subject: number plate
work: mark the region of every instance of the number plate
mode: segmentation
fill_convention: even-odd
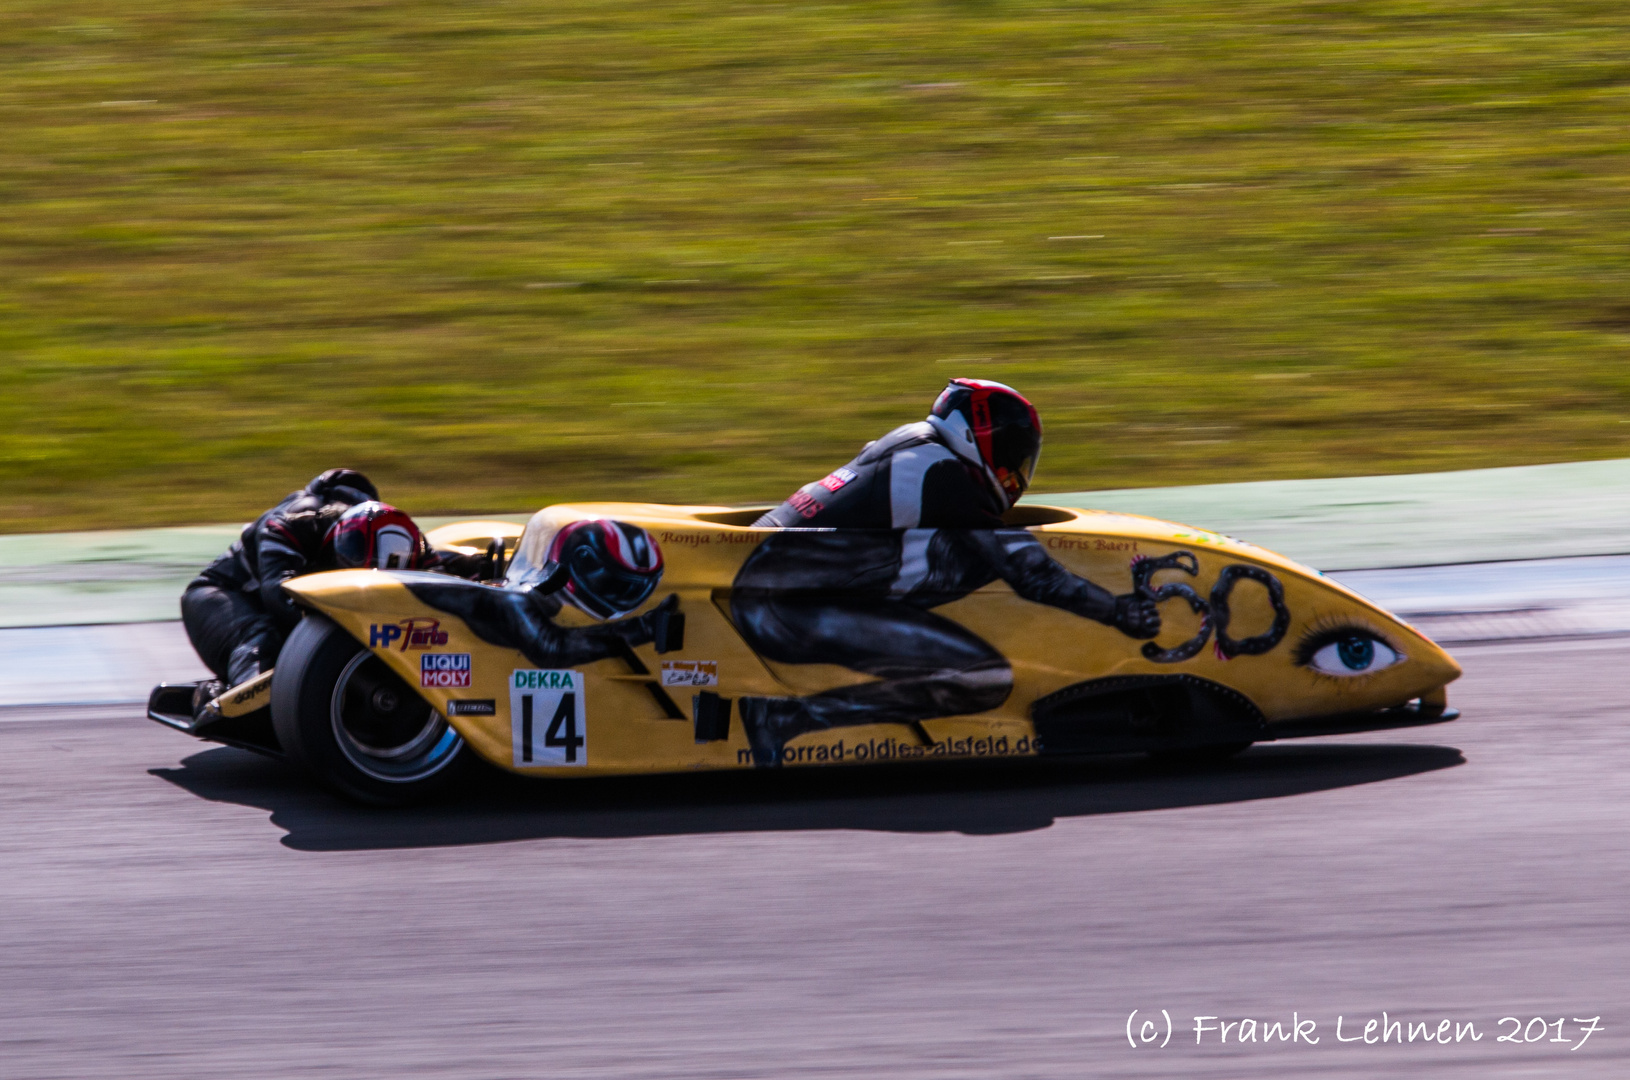
[[[510,709],[515,767],[580,766],[586,764],[586,716],[583,673],[577,671],[518,669],[513,672],[510,685]]]

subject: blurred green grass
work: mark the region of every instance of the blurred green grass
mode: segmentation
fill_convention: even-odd
[[[9,0],[0,44],[0,531],[241,520],[332,463],[368,469],[391,499],[416,512],[521,511],[558,499],[777,500],[894,424],[920,417],[946,377],[975,374],[1007,380],[1033,396],[1048,427],[1038,491],[1426,470],[1630,455],[1630,274],[1630,11],[1614,3],[1383,2],[907,0],[821,4],[594,0],[81,2]]]

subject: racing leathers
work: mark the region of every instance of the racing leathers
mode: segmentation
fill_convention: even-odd
[[[1000,487],[979,459],[978,453],[931,420],[902,426],[866,446],[855,459],[818,481],[804,486],[781,505],[756,520],[755,527],[869,529],[951,528],[972,529],[999,527],[1007,504]]]
[[[788,741],[806,732],[876,722],[908,724],[927,742],[922,720],[983,712],[1001,706],[1012,690],[1012,669],[1000,652],[959,623],[931,612],[1000,578],[1024,599],[1072,612],[1143,639],[1157,635],[1160,623],[1155,605],[1135,594],[1118,596],[1062,567],[1027,530],[1001,527],[1003,500],[973,465],[950,448],[930,422],[904,426],[870,445],[851,464],[804,488],[757,524],[794,527],[765,539],[738,572],[731,594],[732,618],[750,646],[772,663],[836,664],[877,678],[805,697],[747,697],[739,707],[757,765],[780,765]]]
[[[353,505],[378,498],[372,484],[353,470],[328,470],[247,525],[231,547],[188,585],[181,599],[182,618],[190,640],[203,663],[230,687],[272,668],[286,636],[300,620],[300,612],[281,585],[294,576],[334,568],[332,553],[324,548],[324,537],[342,514]],[[480,573],[486,557],[428,553],[429,567],[461,575]]]

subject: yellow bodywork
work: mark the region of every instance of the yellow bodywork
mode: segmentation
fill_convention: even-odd
[[[1280,643],[1265,653],[1224,658],[1211,642],[1186,661],[1159,664],[1141,654],[1143,643],[1097,622],[1020,598],[1001,580],[933,610],[966,626],[1002,653],[1012,665],[1014,689],[1001,707],[978,715],[924,720],[929,747],[906,725],[888,724],[839,728],[799,736],[797,762],[1028,753],[1034,732],[1028,710],[1036,699],[1085,680],[1128,674],[1193,674],[1248,696],[1267,720],[1270,736],[1275,724],[1385,708],[1417,699],[1442,703],[1444,686],[1461,674],[1458,665],[1438,646],[1397,618],[1315,571],[1267,550],[1212,532],[1139,516],[1025,505],[1010,513],[1010,525],[1027,527],[1059,564],[1119,595],[1133,591],[1133,560],[1191,551],[1199,573],[1161,570],[1151,584],[1185,583],[1205,596],[1227,565],[1263,568],[1280,581],[1292,622]],[[670,719],[649,685],[665,678],[691,683],[717,675],[707,690],[722,697],[806,695],[870,678],[842,667],[767,663],[748,646],[729,619],[729,588],[744,560],[772,530],[749,527],[758,512],[717,507],[603,503],[556,506],[540,513],[533,524],[599,516],[642,526],[659,542],[666,564],[660,586],[641,611],[676,593],[686,622],[683,648],[661,656],[648,644],[634,651],[649,673],[637,675],[623,658],[583,665],[584,744],[581,765],[517,766],[510,698],[514,673],[536,668],[520,652],[481,641],[460,619],[418,601],[395,571],[338,571],[301,577],[284,586],[302,603],[334,620],[380,656],[442,713],[484,759],[519,773],[563,776],[751,767],[747,739],[736,716],[725,740],[697,743],[691,720],[694,684],[662,687],[686,718]],[[1347,677],[1323,674],[1296,660],[1297,643],[1333,625],[1366,627],[1402,658],[1382,670]],[[1229,596],[1234,639],[1264,632],[1275,618],[1266,589],[1255,581],[1240,578]],[[453,689],[420,686],[424,652],[470,654],[469,685]],[[484,549],[493,538],[513,541],[518,527],[495,521],[449,525],[431,536],[440,545]],[[1160,604],[1164,626],[1156,643],[1165,648],[1194,636],[1201,620],[1176,597]],[[423,627],[434,621],[446,642],[417,648],[406,634],[384,645],[373,628],[388,625]],[[448,705],[453,700],[493,703],[488,715],[462,715]],[[561,626],[594,625],[591,618],[568,605],[555,619]]]
[[[456,551],[467,555],[486,551],[490,544],[496,540],[504,542],[507,550],[512,550],[522,534],[524,527],[508,522],[485,520],[473,520],[444,525],[426,533],[425,538],[435,549]]]

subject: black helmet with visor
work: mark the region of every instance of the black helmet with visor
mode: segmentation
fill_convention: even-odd
[[[1013,388],[994,381],[974,379],[952,379],[934,403],[929,420],[961,456],[981,463],[989,479],[1000,491],[1008,507],[1014,506],[1031,482],[1040,453],[1042,434],[1040,419],[1033,405]]]

